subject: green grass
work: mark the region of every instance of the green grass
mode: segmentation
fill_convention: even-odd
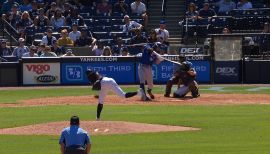
[[[106,105],[102,114],[103,118],[107,120],[115,120],[174,125],[190,126],[202,128],[202,131],[192,132],[149,133],[139,134],[100,136],[92,136],[93,144],[93,153],[108,153],[112,154],[127,153],[159,154],[170,153],[182,153],[193,154],[208,153],[257,154],[257,153],[264,154],[269,153],[270,149],[270,106],[264,105],[250,105],[228,106],[141,106],[137,105],[133,106],[114,106]],[[76,114],[80,116],[82,120],[93,120],[95,113],[95,106],[50,106],[48,107],[32,107],[10,108],[0,108],[1,117],[0,118],[0,127],[10,127],[56,121],[68,120],[71,115]],[[45,154],[47,153],[54,154],[58,153],[58,136],[22,136],[0,135],[0,153],[26,153]]]
[[[175,106],[176,105],[149,106],[139,105],[125,106],[105,105],[102,115],[103,119],[108,120],[127,121],[171,125],[188,126],[202,128],[202,131],[185,132],[149,133],[121,135],[95,136],[91,136],[93,143],[92,153],[97,154],[269,154],[270,148],[270,106],[266,105],[238,105],[234,106],[228,105],[207,105],[201,106],[187,105]],[[68,120],[71,115],[78,115],[83,120],[94,120],[96,111],[96,105],[81,106],[79,105],[65,105],[61,106],[16,107],[0,107],[0,128],[7,128],[48,122]],[[0,154],[55,154],[59,153],[58,136],[34,136],[0,135]],[[17,103],[23,99],[64,96],[71,96],[90,95],[94,94],[88,87],[74,88],[58,88],[50,87],[47,89],[36,89],[32,90],[28,89],[14,90],[0,90],[0,103]],[[217,85],[215,86],[201,86],[201,93],[259,93],[270,94],[270,88],[261,89],[260,91],[247,91],[256,86],[225,86],[220,92],[214,89],[222,86]],[[155,93],[163,93],[165,86],[156,86]],[[124,87],[124,90],[133,91],[138,87]]]

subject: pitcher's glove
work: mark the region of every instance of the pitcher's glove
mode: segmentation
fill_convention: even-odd
[[[97,91],[101,90],[101,80],[98,80],[93,84],[92,89],[92,90],[96,90]]]

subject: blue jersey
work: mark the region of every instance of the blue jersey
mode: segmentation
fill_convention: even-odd
[[[147,50],[151,47],[147,46],[146,46],[143,51],[142,56],[140,60],[140,63],[143,64],[148,65],[152,65],[153,63],[156,59],[156,57],[151,54],[153,53],[148,51],[150,50]]]
[[[77,145],[82,146],[84,147],[86,144],[91,143],[90,140],[90,138],[87,132],[78,126],[76,125],[71,125],[71,126],[64,129],[63,130],[61,134],[60,141],[59,139],[59,144],[64,143],[66,147]]]

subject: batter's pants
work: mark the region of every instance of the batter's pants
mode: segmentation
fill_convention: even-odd
[[[146,81],[147,83],[148,89],[153,89],[153,80],[152,67],[151,65],[139,64],[138,68],[138,72],[140,83],[141,84],[145,84]]]

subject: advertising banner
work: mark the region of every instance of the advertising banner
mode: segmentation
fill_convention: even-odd
[[[236,83],[240,82],[241,72],[240,61],[215,61],[214,70],[214,82],[217,83]]]
[[[153,65],[152,70],[153,77],[154,81],[154,83],[161,83],[163,84],[167,82],[171,77],[175,69],[177,64],[174,64],[170,62],[166,61],[165,61],[157,65]],[[210,77],[210,62],[208,61],[190,61],[193,65],[192,67],[196,70],[197,74],[196,81],[203,83],[209,83],[211,78]],[[139,82],[138,75],[138,73],[136,73],[136,81]],[[138,68],[138,63],[137,66]]]
[[[135,80],[135,75],[134,67],[135,63],[133,62],[120,62],[106,63],[96,62],[93,62],[89,63],[62,63],[61,69],[62,79],[62,84],[88,84],[89,81],[88,81],[86,77],[85,72],[87,69],[91,69],[95,71],[97,71],[103,76],[107,76],[115,79],[117,83],[122,84],[133,84]]]
[[[60,84],[60,63],[23,63],[23,84],[26,85],[32,85],[39,84],[37,85],[44,84]]]

